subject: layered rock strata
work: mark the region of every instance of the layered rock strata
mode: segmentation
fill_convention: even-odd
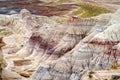
[[[120,10],[119,10],[112,14],[105,14],[90,18],[85,19],[74,17],[67,18],[64,22],[60,23],[57,22],[55,18],[60,19],[62,18],[53,17],[49,17],[32,15],[26,10],[22,10],[20,14],[8,16],[6,17],[2,15],[1,17],[5,17],[8,21],[4,20],[4,18],[1,18],[4,23],[10,26],[11,26],[13,33],[16,33],[4,38],[4,42],[7,44],[3,49],[3,53],[7,53],[7,56],[5,55],[6,60],[8,61],[8,65],[7,68],[16,72],[25,77],[29,77],[32,80],[79,80],[84,78],[83,74],[85,74],[90,70],[105,70],[109,68],[111,68],[117,64],[120,57],[119,45],[120,43],[120,37],[119,33],[120,29],[120,23],[119,25],[120,19],[120,15],[119,17]],[[17,49],[15,51],[15,49],[17,45]],[[11,48],[10,46],[14,47],[15,48]],[[12,41],[13,42],[8,42],[8,41]],[[13,22],[10,21],[12,20]]]

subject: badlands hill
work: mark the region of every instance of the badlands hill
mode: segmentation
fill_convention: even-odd
[[[65,16],[67,17],[53,16],[49,17],[45,16],[40,16],[32,14],[28,11],[28,10],[25,9],[21,10],[20,14],[8,15],[0,15],[0,25],[2,29],[0,29],[1,30],[0,35],[5,35],[1,37],[0,43],[1,50],[0,57],[0,59],[1,77],[0,75],[1,80],[119,80],[120,78],[120,10],[115,11],[117,12],[102,14],[94,17],[88,18],[84,18]],[[6,61],[6,66],[2,66]],[[2,44],[3,44],[4,42],[4,46]]]

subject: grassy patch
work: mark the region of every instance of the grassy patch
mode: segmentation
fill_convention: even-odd
[[[78,6],[81,7],[77,10],[72,12],[74,13],[71,14],[76,15],[80,16],[78,17],[86,18],[99,15],[100,14],[104,13],[108,13],[112,12],[112,11],[102,7],[92,4],[83,3],[79,3]]]
[[[64,3],[69,3],[74,2],[78,3],[82,1],[78,0],[59,0],[53,3],[59,5],[61,4]]]

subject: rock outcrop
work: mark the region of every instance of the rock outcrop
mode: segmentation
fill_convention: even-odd
[[[83,33],[84,35],[83,39],[77,38],[76,37],[76,35],[80,37],[82,35],[78,35],[81,33],[79,32],[84,32],[84,30],[81,31],[82,27],[81,28],[82,22],[78,29],[75,30],[76,26],[72,27],[70,32],[72,32],[74,29],[75,34],[74,32],[73,34],[75,37],[67,37],[67,39],[65,34],[65,39],[63,36],[62,45],[60,41],[57,46],[60,45],[57,49],[55,46],[55,49],[48,54],[52,55],[48,58],[44,58],[45,56],[43,57],[44,61],[41,60],[38,68],[36,72],[33,74],[32,79],[33,80],[37,80],[41,79],[42,80],[46,79],[51,80],[60,80],[62,77],[62,80],[77,80],[81,79],[82,75],[84,75],[85,74],[87,70],[95,70],[106,69],[110,67],[114,62],[115,64],[118,58],[119,60],[119,56],[120,52],[113,48],[112,50],[112,47],[119,43],[119,27],[120,27],[118,22],[119,22],[118,18],[114,18],[117,16],[118,17],[120,16],[116,14],[120,12],[118,10],[116,13],[111,16],[112,17],[110,21],[105,21],[101,22],[102,24],[95,22],[98,24],[96,25],[88,25],[89,27],[87,32],[86,30],[86,34],[84,33]],[[72,44],[76,45],[70,49],[68,48],[68,44],[70,48]],[[78,39],[78,41],[76,44],[72,42],[77,42],[73,40],[75,39],[76,40]],[[86,27],[88,26],[84,23],[84,27]],[[83,19],[83,23],[87,20]],[[67,52],[63,52],[68,49],[69,49]],[[92,33],[88,33],[90,32],[91,29],[92,31]],[[118,30],[113,29],[113,27],[117,29]],[[113,20],[115,21],[113,24]],[[56,57],[57,55],[57,58],[53,58]],[[87,30],[87,28],[84,29]],[[60,55],[65,55],[63,56]],[[79,21],[78,23],[80,23]],[[66,41],[64,40],[66,39]],[[88,22],[89,24],[89,21]],[[69,28],[70,30],[70,27]]]

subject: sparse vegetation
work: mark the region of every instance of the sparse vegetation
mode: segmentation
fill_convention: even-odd
[[[94,74],[95,72],[94,71],[90,71],[89,74]]]
[[[90,71],[88,74],[89,78],[90,78],[94,77],[91,75],[95,73],[94,71]]]
[[[112,75],[112,76],[111,80],[116,80],[120,79],[120,76],[118,75]]]
[[[100,14],[105,13],[109,13],[113,11],[107,9],[93,4],[90,4],[84,3],[83,2],[78,5],[80,8],[77,10],[73,11],[72,15],[73,14],[74,15],[78,15],[79,17],[86,18],[99,15]]]
[[[58,4],[70,2],[82,2],[79,0],[58,0],[56,3]]]
[[[87,75],[90,77],[88,78],[92,78],[93,77],[92,74]]]
[[[113,63],[111,67],[111,69],[118,69],[118,64],[117,63]]]
[[[110,70],[109,66],[107,69],[108,70]]]

